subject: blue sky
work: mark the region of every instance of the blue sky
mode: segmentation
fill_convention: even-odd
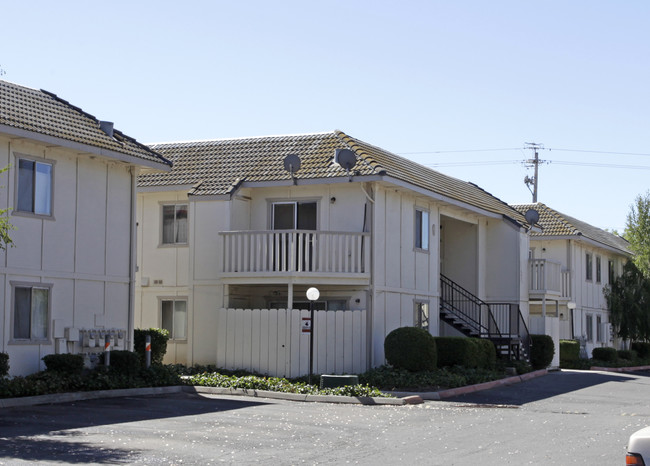
[[[59,0],[4,3],[0,64],[8,81],[53,92],[144,143],[339,130],[458,178],[475,183],[510,204],[531,202],[531,196],[522,179],[533,172],[520,163],[533,155],[523,147],[527,141],[544,144],[540,158],[551,162],[540,166],[538,201],[602,228],[623,229],[630,204],[650,188],[650,27],[650,3],[645,1],[431,1],[139,1],[92,2]]]

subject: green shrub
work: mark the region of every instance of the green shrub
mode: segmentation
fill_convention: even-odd
[[[437,352],[435,339],[429,332],[423,329],[414,327],[402,327],[394,330],[388,334],[385,340],[384,345],[385,356],[388,363],[394,367],[408,370],[414,372],[426,370],[434,370],[437,366]]]
[[[134,332],[134,351],[139,355],[143,366],[145,365],[145,353],[146,335],[151,335],[151,363],[161,365],[167,350],[167,343],[169,339],[169,332],[164,329],[151,328],[149,329],[136,329]]]
[[[551,336],[545,335],[539,335],[531,334],[531,355],[530,359],[531,365],[534,370],[543,369],[549,366],[553,359],[555,352],[553,340]]]
[[[633,342],[631,345],[631,349],[637,352],[638,357],[642,359],[650,359],[650,343],[646,342]]]
[[[0,377],[4,377],[8,375],[10,366],[9,363],[9,355],[6,353],[0,353]]]
[[[480,354],[479,346],[474,341],[475,339],[463,337],[437,337],[435,339],[438,352],[438,367],[448,367],[459,366],[467,368],[475,368],[479,366]]]
[[[615,348],[607,347],[598,347],[593,349],[592,354],[593,359],[606,362],[615,362],[617,359],[617,351]]]
[[[124,375],[132,377],[136,376],[142,368],[142,365],[139,354],[135,352],[118,350],[114,351],[111,351],[110,358],[110,366],[111,370]]]
[[[580,355],[580,346],[579,341],[575,340],[560,340],[560,361],[573,361],[579,359]]]
[[[487,339],[477,338],[469,338],[477,347],[477,357],[478,355],[477,367],[481,369],[493,369],[496,364],[496,349],[494,345],[491,341]]]
[[[617,353],[618,358],[620,359],[632,361],[636,359],[637,359],[637,354],[635,350],[618,350]]]
[[[82,355],[78,354],[51,354],[43,357],[42,359],[46,366],[47,371],[64,373],[65,374],[81,374],[84,367],[84,359]]]

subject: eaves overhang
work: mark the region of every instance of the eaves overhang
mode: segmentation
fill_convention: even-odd
[[[580,234],[577,235],[545,236],[531,236],[531,241],[539,240],[540,241],[565,240],[571,240],[585,243],[590,245],[596,247],[612,252],[629,257],[633,255],[631,252],[620,249],[592,239]]]
[[[167,172],[171,171],[171,162],[166,160],[158,162],[128,155],[123,153],[106,149],[61,138],[27,130],[6,125],[0,124],[0,132],[14,137],[37,141],[42,143],[91,154],[124,162],[129,164],[146,167]]]

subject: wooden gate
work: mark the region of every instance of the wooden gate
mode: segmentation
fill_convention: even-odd
[[[283,377],[296,377],[309,374],[309,333],[303,333],[302,320],[310,315],[309,311],[276,309],[222,309],[218,309],[217,346],[216,363],[218,367],[229,369],[243,369],[262,374]],[[367,370],[366,323],[366,310],[346,310],[342,311],[314,311],[315,338],[314,343],[314,374],[358,374]]]

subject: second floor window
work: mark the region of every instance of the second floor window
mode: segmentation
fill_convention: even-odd
[[[415,209],[415,249],[428,250],[429,248],[429,237],[428,233],[429,225],[429,212],[419,209]]]
[[[173,205],[162,205],[162,215],[163,219],[162,226],[162,244],[187,244],[187,238],[188,226],[187,222],[188,218],[188,204],[175,204]]]
[[[615,269],[614,262],[610,260],[608,262],[608,282],[610,285],[614,283],[615,279]]]
[[[598,256],[596,258],[596,282],[599,283],[601,282],[601,277],[602,279],[601,272],[601,258],[602,257]]]
[[[593,280],[593,257],[591,253],[586,253],[585,258],[586,268],[585,273],[586,271],[586,280]]]
[[[52,214],[52,180],[53,168],[52,164],[26,159],[18,159],[18,182],[16,208],[17,211],[49,216]]]

